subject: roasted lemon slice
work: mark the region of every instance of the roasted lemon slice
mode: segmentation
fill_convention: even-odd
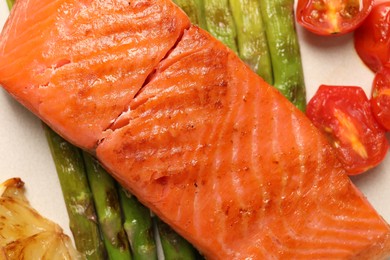
[[[60,226],[53,222],[43,217],[34,209],[30,205],[24,194],[24,184],[22,180],[18,178],[12,178],[0,184],[0,260],[4,259],[8,260],[15,259],[59,259],[63,260],[70,259],[83,259],[82,255],[75,249],[70,238],[65,234]]]

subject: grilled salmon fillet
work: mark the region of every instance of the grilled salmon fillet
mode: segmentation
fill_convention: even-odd
[[[168,0],[86,0],[82,1],[60,0],[45,2],[34,0],[18,0],[3,30],[0,40],[0,84],[13,96],[60,134],[76,145],[95,154],[99,160],[117,180],[203,253],[207,259],[382,259],[390,254],[390,227],[351,182],[325,138],[306,117],[275,89],[254,73],[230,50],[206,32],[191,24],[183,12]]]

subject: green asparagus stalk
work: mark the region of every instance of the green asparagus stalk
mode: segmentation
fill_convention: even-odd
[[[132,258],[126,235],[122,225],[122,214],[119,201],[119,198],[114,179],[101,167],[97,160],[87,153],[83,151],[83,156],[89,183],[90,185],[94,200],[98,218],[98,221],[103,238],[103,240],[109,259],[118,259],[123,260]]]
[[[237,32],[238,53],[241,59],[251,67],[253,71],[254,71],[270,84],[274,83],[273,82],[272,67],[270,55],[268,47],[267,39],[260,9],[260,4],[258,0],[230,0],[230,4]]]
[[[229,4],[229,0],[203,0],[206,23],[207,27],[206,28],[211,34],[222,42],[235,52],[238,53],[236,39],[237,34],[232,14],[230,8]]]
[[[161,243],[165,259],[168,260],[193,260],[202,258],[198,252],[189,242],[184,239],[179,235],[169,226],[158,218],[159,217],[154,217]]]
[[[268,44],[270,50],[273,73],[275,87],[301,110],[304,111],[306,104],[306,93],[305,89],[302,64],[298,39],[295,28],[293,8],[294,8],[294,0],[260,0],[260,6],[263,19],[265,26]]]
[[[204,9],[203,0],[173,0],[188,16],[193,24],[195,24],[202,28],[206,28],[206,21],[204,15]]]
[[[8,8],[9,8],[10,11],[15,3],[15,0],[6,0]]]
[[[124,220],[124,228],[126,232],[133,254],[133,258],[136,260],[153,260],[157,259],[157,248],[154,236],[153,235],[153,228],[151,215],[149,209],[143,206],[137,199],[118,184],[118,188],[121,207],[123,212]]]
[[[104,248],[100,235],[94,203],[92,195],[85,171],[82,155],[79,149],[73,146],[59,136],[48,127],[44,125],[45,132],[58,175],[70,221],[70,228],[74,237],[76,248],[88,258],[97,260],[104,259],[106,254]]]

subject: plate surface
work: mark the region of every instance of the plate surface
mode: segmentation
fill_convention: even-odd
[[[33,206],[43,215],[61,225],[66,233],[70,235],[68,218],[59,183],[51,156],[40,121],[33,115],[10,97],[2,88],[0,94],[0,121],[3,125],[0,129],[0,182],[12,177],[21,177],[25,184],[28,198]],[[308,100],[312,97],[320,84],[343,85],[350,85],[361,86],[369,94],[374,74],[365,67],[355,52],[352,41],[352,34],[335,38],[327,38],[316,36],[303,30],[301,27],[297,26],[298,35],[300,42]],[[370,202],[385,219],[390,223],[390,208],[389,204],[390,192],[390,154],[388,154],[384,162],[376,168],[352,179],[367,197]],[[0,27],[1,29],[8,15],[8,11],[5,1],[0,0]]]

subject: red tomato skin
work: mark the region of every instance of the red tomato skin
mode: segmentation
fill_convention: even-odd
[[[376,121],[372,113],[370,102],[362,88],[350,86],[335,86],[321,85],[307,106],[306,114],[316,127],[323,131],[334,148],[338,157],[349,175],[356,175],[364,172],[378,165],[384,158],[389,148],[389,144],[386,138],[386,132]]]
[[[375,117],[378,122],[388,131],[390,131],[390,63],[383,66],[376,74],[374,78],[372,86],[371,103],[372,110]]]
[[[361,25],[354,33],[354,45],[357,53],[364,63],[374,72],[378,71],[385,63],[389,62],[390,56],[390,1],[377,1],[374,5],[369,15]]]
[[[296,12],[297,22],[308,30],[316,34],[324,36],[332,36],[343,35],[351,32],[358,28],[371,11],[373,3],[373,0],[361,0],[363,1],[355,0],[298,0]]]

